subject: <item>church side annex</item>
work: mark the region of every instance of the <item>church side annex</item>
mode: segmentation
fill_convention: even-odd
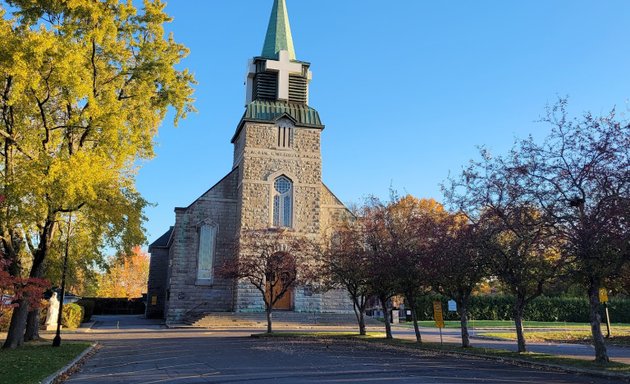
[[[220,278],[215,275],[215,269],[227,260],[238,256],[233,252],[243,230],[282,227],[317,238],[351,213],[322,182],[320,136],[324,128],[317,111],[309,106],[310,63],[297,60],[285,0],[275,0],[273,6],[262,54],[250,60],[246,84],[246,110],[233,135],[234,159],[232,171],[187,208],[175,208],[175,225],[150,246],[151,260],[148,290],[147,317],[165,317],[168,324],[189,321],[210,312],[264,312],[264,304],[260,292],[244,283]],[[344,291],[338,290],[315,294],[305,287],[297,287],[279,309],[297,312],[352,313],[352,302]]]

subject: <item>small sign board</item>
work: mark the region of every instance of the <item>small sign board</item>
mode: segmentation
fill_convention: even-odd
[[[606,303],[609,301],[608,297],[608,293],[606,288],[600,288],[599,291],[599,301],[602,303]]]
[[[448,311],[451,312],[456,312],[457,310],[457,306],[455,301],[453,300],[449,300],[448,303]]]
[[[433,304],[434,316],[434,320],[438,328],[444,328],[445,326],[443,316],[442,305],[440,301],[434,301]]]

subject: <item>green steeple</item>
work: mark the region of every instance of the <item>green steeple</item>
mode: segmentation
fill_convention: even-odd
[[[296,56],[292,37],[289,19],[285,0],[274,0],[274,3],[265,40],[262,55],[262,57],[269,59],[278,60],[280,51],[285,50],[289,52],[289,60],[296,60]]]

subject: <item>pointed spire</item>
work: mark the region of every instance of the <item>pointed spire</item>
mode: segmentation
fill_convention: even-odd
[[[288,13],[285,0],[274,0],[274,3],[265,40],[262,55],[262,57],[269,59],[278,60],[279,58],[279,52],[283,50],[288,51],[290,60],[296,60],[296,56],[292,37]]]

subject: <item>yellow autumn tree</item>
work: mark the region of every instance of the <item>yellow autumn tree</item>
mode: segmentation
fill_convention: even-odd
[[[149,255],[139,247],[134,247],[131,254],[111,258],[110,263],[109,270],[105,273],[99,276],[97,296],[107,298],[125,298],[129,299],[141,297],[146,291],[149,273]]]
[[[17,261],[20,254],[28,254],[28,270],[15,270],[14,274],[45,277],[47,261],[52,249],[63,237],[61,224],[71,215],[80,233],[90,239],[83,251],[94,255],[105,245],[129,252],[132,245],[143,243],[142,210],[147,204],[134,187],[138,164],[153,156],[154,138],[168,111],[172,110],[176,122],[191,110],[193,77],[188,71],[175,68],[187,54],[187,49],[164,32],[164,24],[172,21],[164,11],[165,4],[160,0],[144,0],[142,10],[129,0],[0,0],[0,171],[0,239],[6,258]],[[22,344],[28,315],[27,339],[36,337],[38,311],[28,312],[27,302],[22,300],[14,312],[5,347],[14,348]]]

